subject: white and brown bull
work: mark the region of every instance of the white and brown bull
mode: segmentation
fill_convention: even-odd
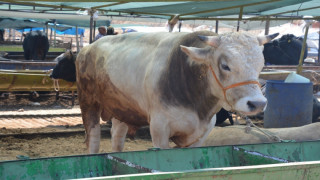
[[[100,117],[106,121],[112,118],[112,151],[122,151],[126,134],[134,134],[139,127],[149,125],[154,147],[169,148],[169,138],[179,147],[193,147],[201,145],[214,126],[215,122],[214,116],[222,107],[227,110],[236,111],[246,115],[252,115],[264,110],[267,100],[262,94],[257,81],[259,74],[263,67],[264,61],[262,50],[262,45],[275,37],[274,35],[261,37],[255,37],[245,33],[231,33],[217,36],[210,32],[197,32],[193,33],[131,33],[123,35],[104,37],[94,43],[83,48],[78,55],[76,62],[76,69],[79,101],[86,133],[86,142],[90,154],[99,152],[100,136]]]

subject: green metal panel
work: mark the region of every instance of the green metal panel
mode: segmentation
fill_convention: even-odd
[[[109,170],[107,168],[108,160],[103,156],[77,156],[79,157],[67,158],[48,158],[32,160],[25,160],[10,162],[6,162],[4,166],[0,164],[0,179],[12,180],[35,179],[55,179],[78,178],[104,176],[111,175]]]
[[[239,146],[237,146],[249,151],[259,152],[263,154],[277,157],[281,158],[286,159],[289,161],[294,161],[298,162],[305,161],[311,161],[320,160],[320,152],[319,154],[320,146],[320,141],[305,141],[303,142],[295,142],[281,143],[259,144],[251,145]]]
[[[318,150],[320,149],[320,140],[319,141],[275,143],[250,145],[210,147],[189,148],[128,152],[104,154],[60,157],[0,162],[0,179],[6,180],[25,179],[54,179],[83,178],[96,177],[93,179],[102,179],[117,178],[121,177],[125,179],[166,179],[170,178],[179,179],[192,179],[196,178],[207,179],[234,179],[239,180],[244,179],[248,180],[265,179],[320,179],[320,155]],[[306,161],[298,163],[292,161]]]
[[[104,154],[100,154],[96,155],[91,155],[73,156],[63,157],[47,158],[26,160],[12,161],[0,162],[0,180],[22,180],[37,179],[41,180],[48,179],[60,179],[81,178],[94,177],[116,175],[151,172],[148,168],[140,168],[132,167],[120,162],[113,159],[108,158],[108,155]]]
[[[230,147],[201,148],[191,148],[171,149],[159,150],[143,151],[139,151],[132,153],[115,153],[111,155],[124,159],[125,159],[131,162],[142,166],[161,171],[176,171],[185,170],[198,169],[218,167],[225,167],[236,166],[240,163],[233,160],[231,145]]]
[[[106,177],[94,178],[88,178],[91,179],[99,180],[108,179],[115,179],[138,180],[151,180],[158,179],[156,180],[167,179],[191,179],[189,180],[198,179],[205,180],[209,179],[220,180],[320,180],[320,162],[318,161],[316,162],[305,162],[285,164],[271,165],[249,166],[242,167],[240,168],[236,167],[228,168],[218,168],[198,170],[177,172],[155,173],[128,175]]]

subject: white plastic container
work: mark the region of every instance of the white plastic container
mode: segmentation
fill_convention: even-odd
[[[295,72],[291,72],[293,73],[290,73],[287,77],[284,82],[287,83],[309,83],[310,81],[309,79],[295,73]]]

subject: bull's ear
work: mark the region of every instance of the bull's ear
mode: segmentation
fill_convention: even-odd
[[[218,36],[204,36],[198,35],[199,38],[207,44],[213,47],[217,48],[219,46],[220,42],[220,40]]]
[[[273,39],[279,35],[279,33],[277,33],[273,34],[264,36],[258,36],[257,38],[259,42],[260,47],[261,46],[269,42]]]
[[[206,61],[209,51],[210,53],[210,48],[200,48],[192,47],[188,47],[181,45],[180,46],[182,51],[186,53],[191,59],[198,63],[206,63]]]

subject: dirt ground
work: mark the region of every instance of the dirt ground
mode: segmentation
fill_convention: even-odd
[[[46,135],[10,136],[0,138],[0,161],[9,160],[16,160],[17,157],[26,156],[32,158],[73,155],[86,154],[87,150],[84,141],[84,133],[77,133],[73,134],[56,134]],[[124,151],[146,150],[153,147],[150,139],[137,138],[133,140],[127,138],[125,144]],[[100,150],[101,153],[106,152],[111,152],[111,143],[110,136],[103,134],[102,136]]]
[[[63,126],[65,125],[51,127],[35,128],[16,128],[12,129],[8,128],[0,128],[0,161],[11,160],[16,160],[22,157],[37,158],[41,157],[64,156],[71,155],[86,154],[87,152],[86,146],[84,142],[84,129],[82,124],[72,126]],[[11,94],[9,99],[0,99],[0,122],[1,120],[1,114],[10,111],[17,111],[22,110],[29,113],[32,112],[42,111],[50,109],[57,109],[62,112],[67,109],[71,109],[70,103],[66,100],[55,101],[55,97],[48,97],[37,100],[31,100],[27,97],[17,98]],[[128,151],[147,150],[148,148],[152,148],[151,138],[147,127],[137,132],[137,135],[134,140],[127,138],[124,147],[124,151]],[[110,125],[104,123],[102,126],[102,134],[100,146],[100,153],[111,152]],[[74,108],[79,108],[76,100]],[[40,105],[33,105],[36,103],[40,103]]]

